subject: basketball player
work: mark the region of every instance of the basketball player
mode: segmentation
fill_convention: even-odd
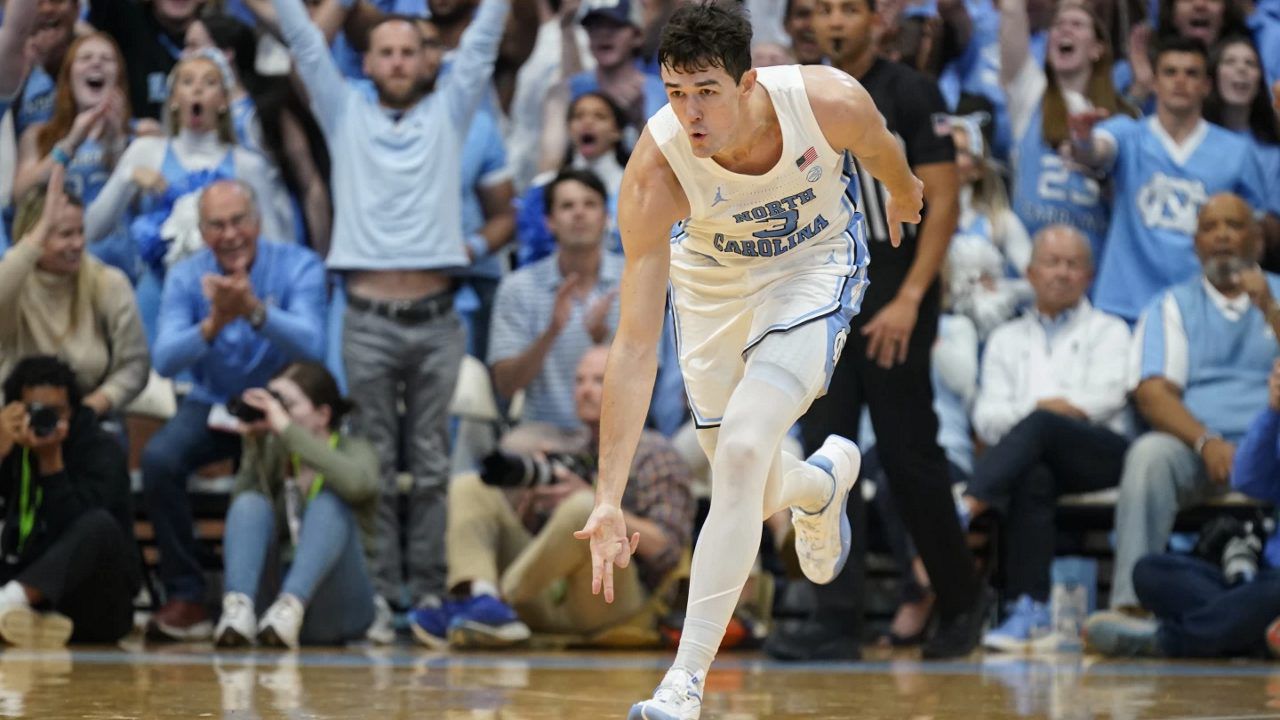
[[[577,537],[590,540],[595,590],[613,601],[612,567],[628,565],[639,535],[628,537],[620,505],[653,383],[665,295],[669,281],[679,356],[699,440],[712,465],[713,503],[694,555],[688,608],[677,658],[652,698],[632,707],[631,719],[690,720],[700,715],[702,685],[760,545],[762,519],[790,506],[801,567],[813,582],[828,583],[845,563],[851,538],[844,505],[861,463],[854,443],[834,435],[806,462],[779,452],[782,437],[826,386],[866,287],[867,249],[850,154],[888,188],[887,216],[896,246],[898,222],[919,223],[923,189],[866,91],[848,75],[832,68],[787,66],[750,70],[751,25],[735,3],[705,3],[680,6],[665,28],[658,54],[669,103],[649,121],[624,174],[618,214],[627,260],[621,284],[621,319],[607,367],[596,507]]]

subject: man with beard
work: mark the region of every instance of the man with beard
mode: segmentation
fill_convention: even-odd
[[[187,29],[204,5],[204,0],[153,0],[146,2],[131,0],[91,0],[88,22],[114,38],[121,48],[129,81],[130,103],[136,118],[160,119],[168,94],[167,78],[182,54]],[[76,4],[70,0],[44,0],[44,2],[62,2],[71,6],[74,23]]]
[[[469,257],[462,230],[461,154],[469,123],[487,90],[509,6],[508,0],[483,0],[446,73],[429,94],[423,84],[425,57],[422,34],[412,18],[388,15],[372,28],[363,68],[378,92],[375,101],[343,78],[320,31],[310,20],[301,0],[273,0],[281,29],[332,153],[335,220],[329,268],[346,276],[347,309],[344,316],[343,357],[349,385],[360,390],[355,422],[376,447],[382,460],[385,489],[379,513],[380,567],[373,569],[380,594],[399,599],[403,557],[408,557],[408,586],[414,603],[433,602],[442,591],[445,577],[443,539],[449,440],[446,411],[464,349],[464,332],[454,308],[454,281],[447,271],[467,265]],[[401,449],[413,479],[408,512],[408,552],[401,553],[400,495],[394,481]]]
[[[1178,511],[1227,490],[1237,443],[1244,437],[1250,421],[1265,407],[1268,374],[1280,353],[1276,338],[1280,336],[1280,278],[1257,268],[1261,247],[1260,233],[1250,205],[1237,195],[1223,193],[1208,199],[1199,213],[1194,245],[1202,270],[1201,274],[1158,295],[1147,307],[1135,331],[1134,356],[1131,379],[1135,405],[1152,430],[1135,441],[1126,455],[1115,519],[1117,534],[1111,607],[1117,609],[1139,605],[1133,577],[1134,565],[1146,554],[1163,551]]]
[[[940,295],[937,273],[957,223],[959,181],[945,103],[935,83],[909,67],[879,58],[876,38],[883,25],[873,0],[816,0],[814,20],[817,41],[832,63],[861,82],[883,115],[888,128],[902,142],[913,173],[924,182],[925,213],[920,227],[905,226],[900,247],[890,247],[890,229],[885,219],[886,190],[867,173],[857,173],[873,258],[862,313],[853,319],[848,350],[837,364],[827,396],[816,400],[801,422],[806,448],[813,450],[830,434],[857,437],[862,404],[867,404],[878,442],[880,458],[898,509],[924,564],[936,594],[937,631],[924,646],[925,658],[957,657],[968,653],[977,645],[987,603],[954,509],[946,457],[936,440],[938,424],[932,405],[930,353],[938,330]],[[811,619],[797,629],[777,629],[764,647],[771,656],[785,660],[857,659],[864,569],[865,532],[858,531],[849,564],[831,584],[816,587],[817,603]],[[850,494],[851,527],[866,528],[860,493]]]

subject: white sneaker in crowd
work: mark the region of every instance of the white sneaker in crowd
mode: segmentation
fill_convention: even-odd
[[[305,608],[297,598],[288,594],[282,594],[266,611],[258,627],[258,639],[261,645],[294,649],[299,648],[299,636],[305,612]]]
[[[224,595],[221,616],[214,633],[214,644],[219,647],[241,647],[251,645],[256,634],[257,626],[253,600],[243,593],[233,592]]]

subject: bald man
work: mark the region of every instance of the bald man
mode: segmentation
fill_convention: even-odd
[[[1152,430],[1135,441],[1126,456],[1116,513],[1117,545],[1111,604],[1115,610],[1140,605],[1134,587],[1134,566],[1145,554],[1163,552],[1178,511],[1227,490],[1237,442],[1244,436],[1248,424],[1266,405],[1268,373],[1279,355],[1280,309],[1274,298],[1280,294],[1280,277],[1260,270],[1261,234],[1251,207],[1237,195],[1225,193],[1212,196],[1200,209],[1194,245],[1202,270],[1201,276],[1163,292],[1146,308],[1136,329],[1130,379],[1137,408]]]
[[[1053,644],[1049,611],[1050,573],[1056,538],[1054,523],[1057,498],[1064,494],[1088,492],[1117,485],[1128,441],[1123,434],[1130,331],[1124,320],[1093,307],[1085,296],[1094,276],[1090,242],[1080,231],[1065,225],[1051,225],[1036,234],[1027,276],[1035,292],[1034,307],[992,331],[983,360],[980,388],[973,411],[973,427],[989,448],[976,463],[964,501],[971,517],[990,511],[996,513],[1009,540],[1002,545],[1013,550],[1004,556],[1006,622],[983,637],[985,647],[1013,652]]]
[[[166,275],[155,343],[152,350],[154,369],[167,378],[189,371],[194,385],[172,418],[144,448],[141,465],[146,511],[154,526],[166,601],[153,617],[147,632],[153,638],[196,642],[210,637],[213,626],[204,604],[205,580],[193,531],[191,510],[185,487],[189,476],[199,466],[240,456],[241,445],[225,405],[248,388],[261,387],[293,360],[321,360],[324,346],[325,278],[323,263],[313,251],[293,243],[267,242],[260,237],[260,209],[249,184],[236,180],[222,180],[206,187],[199,198],[199,228],[207,247],[172,266]]]

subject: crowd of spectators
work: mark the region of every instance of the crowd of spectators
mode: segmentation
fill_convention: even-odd
[[[0,0],[0,563],[0,639],[21,646],[116,640],[129,631],[139,588],[150,590],[149,638],[284,646],[394,640],[396,610],[412,635],[431,647],[509,646],[540,632],[590,639],[617,627],[657,628],[695,536],[698,452],[690,443],[676,327],[664,329],[652,407],[623,506],[641,539],[635,566],[616,576],[618,601],[608,606],[591,594],[588,546],[571,538],[591,509],[605,360],[618,320],[618,287],[626,260],[615,220],[630,151],[666,97],[655,52],[670,0]],[[1090,645],[1109,654],[1216,656],[1280,651],[1274,543],[1257,542],[1258,573],[1224,572],[1220,548],[1199,559],[1165,552],[1179,512],[1234,489],[1265,503],[1280,498],[1277,443],[1280,301],[1280,0],[745,0],[755,30],[754,64],[832,64],[866,84],[926,185],[927,219],[894,248],[882,216],[883,192],[867,177],[852,181],[873,247],[869,290],[831,390],[792,434],[811,452],[830,431],[861,437],[882,520],[906,582],[889,638],[896,644],[926,643],[931,658],[967,653],[962,628],[986,618],[986,588],[955,528],[999,527],[999,620],[983,644],[1006,651],[1057,643],[1048,604],[1060,496],[1117,487],[1111,608],[1087,624]],[[775,635],[765,649],[783,660],[856,657],[865,585],[856,559],[851,573],[817,593],[817,610],[798,633]],[[192,515],[191,478],[219,461],[234,469],[222,554],[220,608]],[[491,435],[462,433],[451,400],[478,390],[493,402]],[[133,534],[134,502],[153,529],[159,560],[150,584]],[[467,354],[487,366],[487,378],[460,372]],[[128,420],[143,415],[162,421],[146,435]]]

